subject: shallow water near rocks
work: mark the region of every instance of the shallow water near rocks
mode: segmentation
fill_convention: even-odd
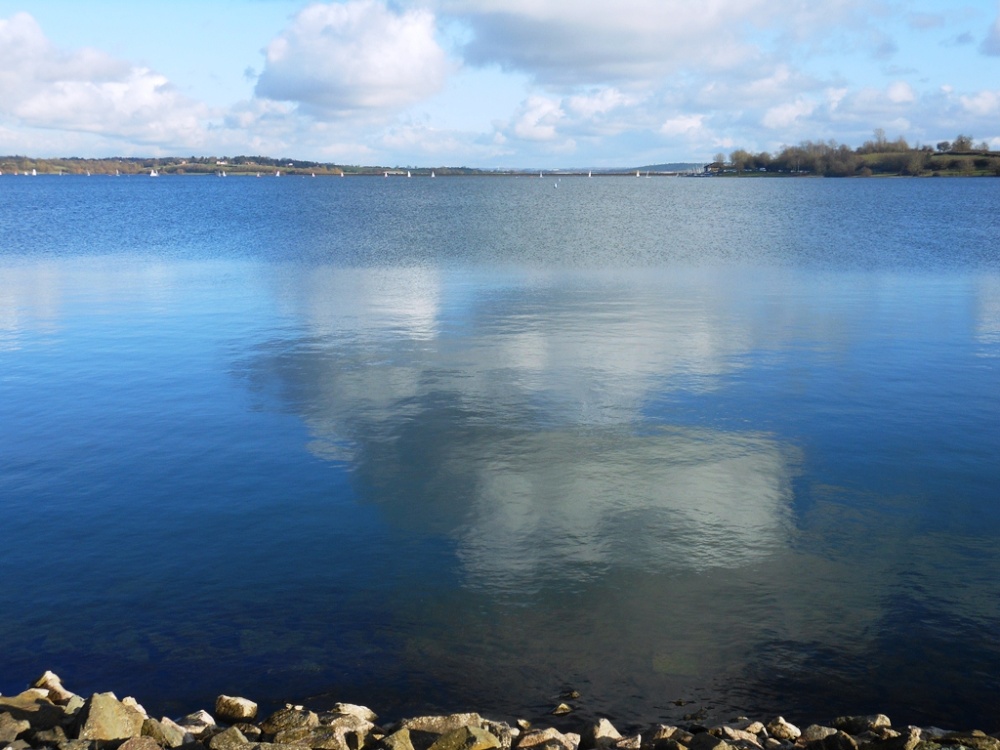
[[[882,710],[899,723],[997,728],[1000,644],[1000,180],[877,180],[574,179],[416,179],[4,178],[0,189],[0,693],[14,693],[49,668],[73,691],[133,694],[157,714],[210,708],[217,693],[245,695],[262,703],[340,700],[368,704],[385,715],[467,709],[500,716],[541,716],[571,687],[581,692],[575,716],[607,715],[624,725],[684,716],[781,715],[800,722]]]

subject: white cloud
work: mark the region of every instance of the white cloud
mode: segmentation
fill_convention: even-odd
[[[511,127],[512,132],[520,139],[534,141],[553,141],[557,136],[556,125],[566,116],[560,105],[559,101],[541,96],[536,95],[528,98],[522,105],[515,117]]]
[[[910,85],[903,81],[896,81],[888,86],[886,93],[889,101],[895,104],[912,103],[916,98],[915,93]]]
[[[420,9],[396,12],[377,0],[350,0],[344,3],[314,4],[302,10],[287,29],[270,43],[266,50],[266,65],[257,82],[256,93],[259,97],[296,102],[308,113],[324,116],[360,112],[390,112],[422,100],[441,90],[453,66],[436,40],[435,18],[429,11]]]
[[[799,119],[811,115],[818,105],[813,102],[800,97],[796,101],[776,106],[767,110],[761,121],[764,126],[770,129],[779,129],[789,127]]]
[[[679,115],[666,120],[659,129],[661,135],[673,137],[687,135],[700,131],[704,126],[704,120],[705,116],[702,114],[690,114],[686,115]]]
[[[959,99],[965,111],[977,116],[984,117],[1000,115],[1000,91],[982,91],[972,96],[961,96]]]
[[[97,50],[85,49],[69,52],[56,48],[46,37],[34,18],[25,12],[0,20],[0,115],[26,127],[96,134],[105,137],[118,137],[141,143],[197,146],[200,142],[205,120],[210,114],[207,107],[182,97],[165,77],[147,68],[132,66]]]

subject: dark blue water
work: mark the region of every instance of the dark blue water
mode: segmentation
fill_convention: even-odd
[[[112,689],[167,714],[208,706],[222,692],[268,701],[365,702],[385,714],[473,708],[498,716],[541,716],[570,687],[581,691],[577,716],[607,715],[621,723],[749,713],[809,722],[845,713],[883,711],[901,722],[997,729],[1000,667],[1000,180],[395,179],[2,177],[0,198],[0,693],[17,692],[46,668],[79,693]]]

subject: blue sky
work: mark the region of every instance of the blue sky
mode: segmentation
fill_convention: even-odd
[[[890,137],[931,145],[963,133],[1000,150],[1000,0],[404,0],[349,0],[311,3],[294,0],[29,0],[0,0],[0,153],[57,156],[257,154],[353,164],[502,167],[626,166],[675,161],[705,161],[738,148],[773,151],[802,140],[835,140],[857,147],[880,127]]]

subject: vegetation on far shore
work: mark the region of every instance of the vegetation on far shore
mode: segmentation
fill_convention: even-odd
[[[874,176],[1000,176],[1000,152],[990,150],[986,141],[975,145],[971,136],[959,135],[952,141],[942,141],[933,146],[910,146],[902,136],[890,142],[882,129],[876,129],[873,139],[854,149],[834,141],[822,142],[805,141],[795,146],[785,146],[776,156],[766,152],[754,154],[742,149],[735,150],[727,157],[723,154],[716,154],[714,162],[706,167],[707,172],[735,176],[774,174],[795,175],[815,175],[831,177]]]
[[[794,146],[786,146],[776,154],[738,149],[727,156],[721,152],[699,173],[726,176],[824,176],[829,177],[902,176],[1000,176],[1000,151],[991,151],[987,142],[974,143],[972,137],[960,134],[952,141],[942,141],[933,146],[911,145],[902,137],[889,141],[882,129],[875,129],[873,138],[856,148],[833,141],[806,141]],[[398,167],[342,165],[267,156],[205,157],[183,157],[35,158],[24,156],[0,156],[0,173],[75,174],[115,175],[148,174],[154,169],[161,174],[243,174],[263,176],[277,173],[293,175],[401,175],[426,176],[504,174],[521,174],[523,170],[489,170],[464,167]],[[683,172],[681,164],[638,168],[660,174]],[[593,170],[595,174],[630,174],[635,168],[618,170]],[[551,173],[585,173],[589,170],[545,170]]]

